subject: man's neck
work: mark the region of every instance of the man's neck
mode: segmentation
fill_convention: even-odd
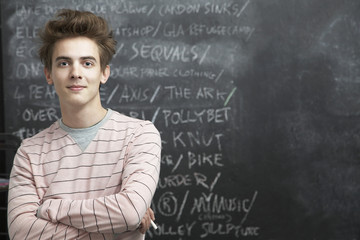
[[[93,109],[87,108],[72,110],[67,109],[65,110],[61,109],[62,115],[62,120],[65,125],[71,128],[85,128],[90,127],[94,125],[99,122],[106,116],[107,110],[101,106],[101,107]]]

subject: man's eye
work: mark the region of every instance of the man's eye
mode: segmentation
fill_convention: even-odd
[[[62,66],[67,66],[69,64],[66,62],[60,62],[59,65]]]
[[[84,62],[85,66],[89,67],[93,65],[93,63],[91,62],[85,62],[85,64]]]

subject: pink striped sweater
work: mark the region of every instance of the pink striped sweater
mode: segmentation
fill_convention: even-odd
[[[100,128],[96,136],[83,152],[67,132],[61,129],[58,122],[31,138],[24,140],[15,157],[10,179],[8,206],[8,223],[10,239],[106,239],[129,239],[133,240],[144,239],[144,235],[137,230],[140,222],[150,204],[158,182],[160,167],[161,142],[159,133],[151,122],[130,118],[113,111],[110,117]]]

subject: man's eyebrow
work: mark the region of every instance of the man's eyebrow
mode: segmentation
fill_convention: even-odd
[[[85,60],[88,59],[96,61],[96,58],[92,56],[84,56],[79,59]]]
[[[62,56],[58,56],[60,57],[56,57],[55,61],[64,60],[71,60],[71,58],[70,57]]]
[[[88,60],[86,59],[92,60],[96,62],[96,58],[92,56],[84,56],[79,58],[82,60]],[[66,56],[58,56],[60,57],[56,57],[55,61],[64,60],[71,60],[71,58]]]

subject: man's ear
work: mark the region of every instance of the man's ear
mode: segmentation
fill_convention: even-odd
[[[44,68],[44,72],[46,79],[46,80],[49,85],[53,85],[53,81],[51,77],[51,73],[50,70],[48,70],[45,66]]]
[[[105,84],[107,81],[110,75],[110,67],[108,64],[103,72],[101,80],[100,79],[101,84]]]

